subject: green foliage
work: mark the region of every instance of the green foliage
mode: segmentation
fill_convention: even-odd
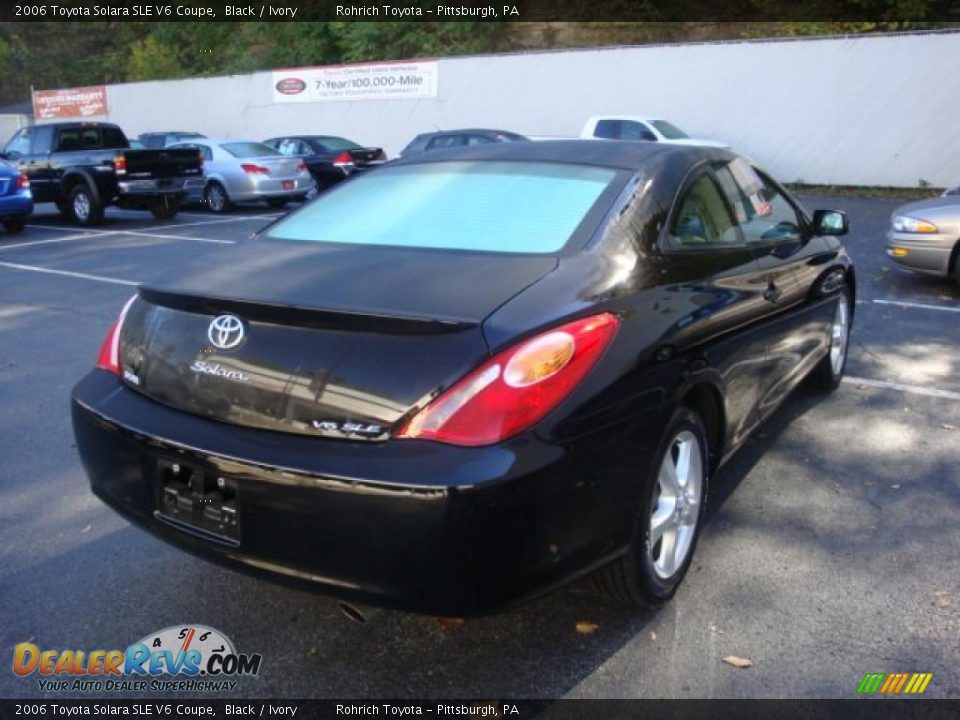
[[[152,34],[143,39],[136,41],[132,44],[127,79],[131,81],[139,81],[174,78],[183,77],[184,71],[179,63],[173,50],[163,44]]]

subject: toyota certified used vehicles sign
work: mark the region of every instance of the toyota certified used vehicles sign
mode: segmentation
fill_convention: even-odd
[[[437,60],[420,60],[409,62],[390,62],[280,70],[273,73],[273,102],[311,102],[433,98],[437,96],[438,64]]]

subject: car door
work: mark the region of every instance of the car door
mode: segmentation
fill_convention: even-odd
[[[662,245],[668,268],[664,278],[667,291],[659,305],[677,316],[668,343],[687,358],[687,368],[717,374],[722,384],[729,442],[736,447],[759,420],[757,409],[761,399],[762,379],[766,372],[766,339],[758,325],[766,311],[760,280],[760,270],[755,254],[745,241],[715,176],[709,166],[702,166],[688,177],[671,211]]]
[[[761,418],[770,413],[809,370],[819,357],[825,325],[821,317],[810,305],[811,291],[819,276],[817,257],[822,254],[822,242],[810,236],[808,219],[796,203],[776,182],[741,158],[715,166],[715,172],[734,211],[735,217],[746,242],[754,252],[759,267],[768,318],[765,329],[769,372],[766,376],[760,406]]]

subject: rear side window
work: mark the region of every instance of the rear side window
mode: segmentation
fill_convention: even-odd
[[[453,147],[460,147],[464,145],[465,136],[459,135],[447,135],[433,138],[427,145],[427,150],[434,150]]]
[[[100,135],[100,147],[105,148],[127,148],[129,145],[125,136],[119,128],[111,127],[104,127],[99,129]]]
[[[618,175],[613,169],[560,164],[488,161],[484,162],[445,162],[383,168],[334,187],[315,201],[273,225],[266,236],[271,239],[511,253],[553,253],[561,251]]]
[[[654,141],[657,139],[655,134],[643,123],[636,121],[621,121],[620,130],[620,139],[627,140],[635,140]]]
[[[594,132],[594,137],[605,139],[620,139],[620,120],[601,120],[597,122]]]
[[[710,175],[705,173],[690,185],[679,202],[669,230],[671,245],[677,249],[706,249],[740,245],[742,241],[722,193]]]
[[[81,133],[79,128],[68,128],[61,130],[58,134],[57,149],[60,151],[74,151],[83,149],[81,142]]]
[[[247,158],[269,156],[277,156],[282,153],[262,143],[244,142],[238,142],[236,143],[224,143],[220,147],[233,156],[239,158]]]

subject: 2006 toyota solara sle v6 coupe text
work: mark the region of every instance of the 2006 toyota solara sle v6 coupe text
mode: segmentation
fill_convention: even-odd
[[[174,545],[223,564],[314,587],[343,600],[446,616],[468,616],[496,610],[595,570],[600,585],[631,604],[655,604],[671,597],[691,563],[712,474],[806,375],[826,391],[837,386],[844,370],[855,295],[854,267],[836,236],[847,232],[847,216],[837,211],[808,212],[767,174],[730,150],[615,141],[551,141],[489,145],[417,155],[349,180],[220,254],[210,270],[181,270],[167,282],[138,289],[105,339],[95,368],[73,391],[72,414],[78,448],[95,493],[125,517]]]

